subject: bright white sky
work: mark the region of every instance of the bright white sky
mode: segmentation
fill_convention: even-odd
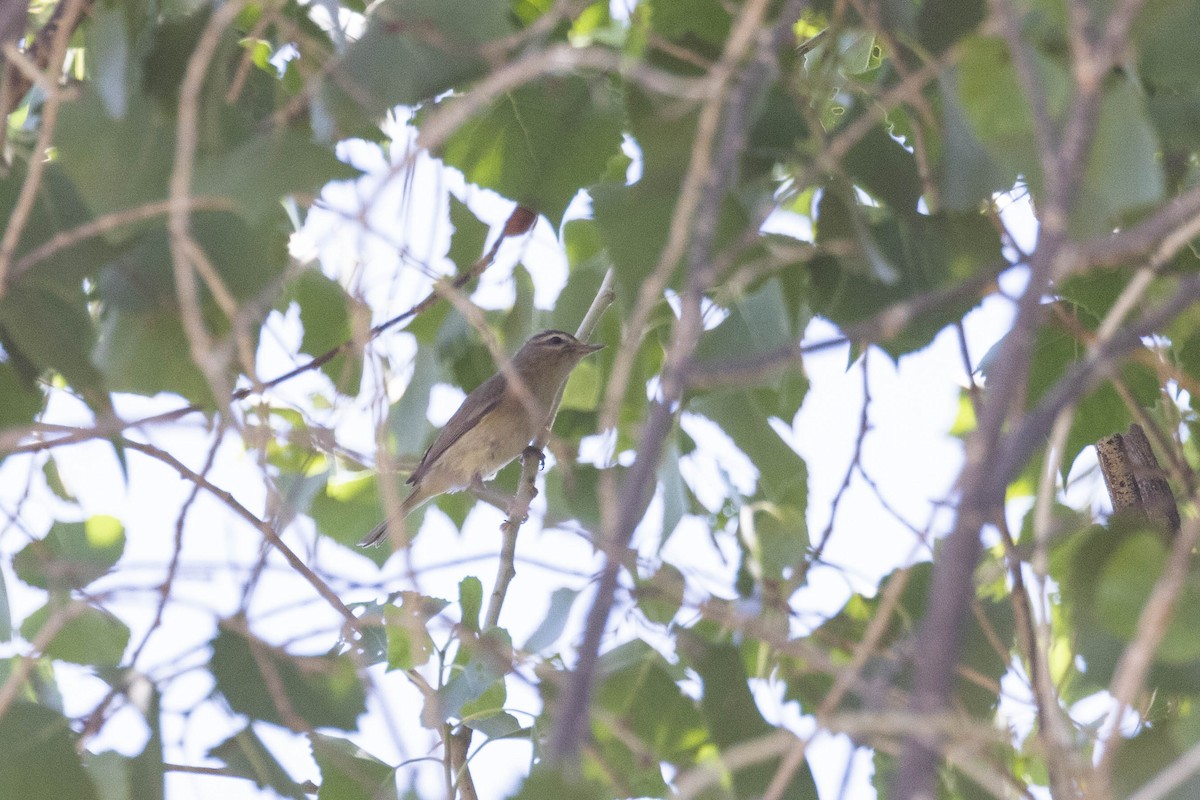
[[[389,164],[382,150],[358,142],[344,147],[344,156],[370,173],[356,183],[327,186],[322,201],[350,217],[314,208],[293,247],[298,256],[319,256],[323,269],[370,302],[377,321],[390,317],[424,294],[429,281],[398,253],[443,272],[452,268],[443,258],[450,231],[441,192],[450,187],[497,231],[512,206],[422,157],[408,188],[398,179],[375,191]],[[12,555],[47,528],[52,518],[111,514],[124,521],[129,544],[118,572],[91,587],[110,594],[107,605],[134,627],[134,643],[151,619],[181,506],[191,489],[174,472],[131,452],[126,483],[108,445],[92,443],[54,452],[63,480],[81,501],[78,511],[56,499],[42,481],[39,458],[10,458],[0,466],[0,513],[20,509],[21,525],[9,525],[0,539],[0,560],[18,622],[43,603],[42,595],[23,586],[7,567]],[[184,565],[169,614],[137,666],[158,677],[179,674],[164,702],[169,761],[203,765],[203,753],[235,731],[225,713],[205,701],[212,685],[201,666],[216,618],[236,611],[244,579],[259,554],[260,536],[202,494],[187,518]],[[934,503],[948,498],[961,463],[961,445],[949,435],[964,378],[956,335],[946,330],[928,348],[893,365],[881,352],[870,355],[871,429],[863,462],[892,507],[914,527],[943,533],[949,517],[935,514]],[[812,571],[810,585],[795,596],[792,606],[813,624],[840,608],[852,591],[872,593],[880,576],[928,553],[857,479],[841,506],[824,567]],[[846,349],[830,349],[806,359],[812,387],[797,417],[781,427],[809,468],[809,531],[815,537],[826,526],[831,501],[849,463],[862,401],[860,365],[848,368]],[[598,563],[589,545],[573,533],[540,529],[536,511],[521,532],[517,575],[501,621],[521,643],[541,623],[551,592],[563,586],[584,588]],[[501,514],[480,505],[459,535],[440,513],[431,513],[412,551],[422,593],[454,599],[459,579],[476,574],[490,592]],[[300,652],[324,652],[336,641],[338,619],[274,556],[252,599],[250,615],[258,634]],[[402,558],[393,558],[381,572],[359,554],[315,538],[306,518],[291,526],[285,538],[351,601],[370,600],[408,585]],[[551,307],[566,278],[565,260],[554,233],[542,220],[526,242],[507,245],[473,297],[488,308],[511,302],[510,270],[519,258],[535,278],[538,308]],[[391,763],[433,754],[434,737],[416,725],[420,702],[403,677],[371,671],[386,700],[387,715],[372,713],[360,739],[366,750]],[[684,520],[662,556],[727,593],[737,561],[733,546],[725,541],[723,564],[700,522]],[[717,458],[738,481],[753,482],[751,465],[701,419],[684,421],[702,449],[684,465],[684,474],[703,498],[714,477]],[[264,513],[266,498],[255,454],[227,435],[210,476],[258,514]],[[477,787],[485,800],[508,795],[526,769],[531,750],[520,742],[489,744],[472,763]],[[351,448],[370,455],[374,446],[373,376],[368,376],[362,399],[312,414]],[[300,336],[295,310],[273,320],[261,347],[260,374],[268,378],[288,370]],[[993,297],[967,317],[965,328],[975,364],[1011,322],[1010,302]],[[844,740],[824,738],[808,750],[823,798],[838,798],[851,749]],[[244,781],[175,774],[168,778],[170,799],[264,797]],[[143,436],[194,466],[202,465],[210,440],[194,418],[167,429],[144,431]],[[85,669],[63,666],[58,671],[68,715],[87,715],[103,695],[106,687]],[[138,713],[125,708],[90,749],[137,753],[146,732]],[[319,777],[301,741],[261,724],[256,728],[300,779]],[[402,392],[412,339],[399,332],[380,341],[397,372],[387,377],[392,401]],[[809,724],[765,686],[758,694],[764,716],[807,732]],[[274,397],[309,409],[309,393],[324,390],[325,378],[312,373],[282,386]],[[178,397],[119,398],[118,412],[128,419],[178,407]],[[45,420],[87,425],[87,412],[69,397],[54,395]],[[445,386],[434,393],[429,419],[440,425],[456,407],[462,391]],[[430,762],[410,768],[425,796],[440,797],[441,768]],[[862,756],[851,773],[848,799],[870,798],[868,757]],[[536,713],[535,695],[517,676],[508,682],[510,707]],[[1007,214],[1024,247],[1032,245],[1033,227],[1027,206],[1016,204]],[[391,238],[366,233],[351,221],[368,199],[372,224]],[[617,636],[654,636],[635,621],[616,614]],[[563,642],[574,641],[591,595],[585,592],[575,603],[573,624]],[[650,555],[657,541],[657,502],[640,537]],[[805,339],[819,341],[836,333],[820,319],[811,324]],[[1006,288],[1018,291],[1023,277],[1007,275]],[[380,719],[401,730],[400,743]],[[0,646],[0,657],[25,650]],[[405,157],[398,144],[392,161]]]

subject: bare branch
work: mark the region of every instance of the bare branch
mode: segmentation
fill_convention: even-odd
[[[183,477],[210,493],[260,532],[268,543],[280,553],[296,572],[300,574],[333,609],[341,615],[350,630],[358,631],[360,626],[358,619],[327,584],[285,544],[274,529],[239,502],[231,493],[215,485],[205,476],[192,470],[171,454],[155,446],[127,439],[121,441],[124,447],[147,455],[169,466]]]
[[[499,624],[499,618],[509,584],[515,575],[516,541],[520,527],[527,515],[534,495],[536,478],[541,461],[561,400],[561,391],[553,403],[548,415],[548,424],[522,456],[522,470],[518,485],[518,490],[509,507],[507,517],[501,528],[503,539],[496,578],[485,616],[485,627],[493,627]],[[576,332],[576,338],[583,342],[589,340],[601,316],[615,298],[612,288],[613,272],[610,268],[606,273],[598,291]]]
[[[29,269],[78,244],[133,224],[166,215],[170,210],[170,201],[156,201],[132,208],[99,216],[70,230],[59,232],[16,262],[12,267],[7,278],[9,285],[15,283]],[[196,196],[188,199],[190,210],[230,210],[235,207],[229,198]]]
[[[43,155],[50,147],[63,97],[59,87],[58,76],[74,28],[83,14],[87,0],[63,0],[46,27],[53,38],[46,68],[54,71],[52,87],[43,106],[41,125],[25,179],[0,241],[0,299],[4,296],[10,264],[35,203],[46,162]],[[61,22],[55,23],[59,8],[63,10]]]
[[[769,4],[755,0],[744,5],[735,21],[721,58],[709,75],[715,92],[701,111],[689,164],[664,248],[653,274],[643,283],[605,397],[600,426],[605,429],[615,426],[617,407],[630,373],[632,358],[651,308],[659,301],[667,278],[690,244],[688,282],[661,380],[662,401],[653,404],[644,426],[636,460],[628,472],[618,500],[611,470],[601,475],[601,505],[604,528],[605,563],[588,617],[570,685],[557,711],[550,753],[560,763],[572,763],[583,743],[588,726],[591,692],[600,647],[614,601],[624,550],[653,495],[661,452],[674,420],[674,406],[683,393],[688,367],[702,328],[701,298],[715,276],[711,259],[718,212],[737,169],[750,116],[746,111],[777,70],[777,52],[790,41],[792,26],[806,4],[801,0],[787,3],[770,31],[760,31]],[[739,66],[757,43],[756,56],[743,67]]]

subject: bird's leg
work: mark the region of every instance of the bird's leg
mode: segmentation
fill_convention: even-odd
[[[545,455],[543,450],[530,444],[524,450],[522,454],[522,459],[523,463],[530,458],[538,458],[538,470],[544,469]],[[536,486],[531,486],[532,493],[531,497],[535,497],[539,494]]]
[[[476,473],[472,477],[469,487],[473,493],[477,494],[482,493],[486,494],[488,490],[484,483],[480,474]]]
[[[522,454],[522,460],[535,457],[539,460],[539,470],[544,469],[545,455],[543,450],[532,445],[528,445],[524,450]]]

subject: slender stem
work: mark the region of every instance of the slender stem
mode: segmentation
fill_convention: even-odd
[[[562,399],[561,388],[551,405],[545,426],[522,456],[522,470],[517,492],[509,507],[507,518],[501,527],[503,540],[493,589],[485,615],[483,626],[485,630],[497,626],[508,588],[515,575],[516,542],[520,528],[527,516],[529,507],[536,492],[535,484],[546,444]],[[458,791],[462,800],[476,800],[477,795],[468,766],[469,749],[473,732],[464,725],[459,732],[450,734],[446,738],[448,765],[458,777]],[[605,310],[611,305],[615,298],[613,288],[614,274],[611,267],[606,273],[589,309],[577,329],[576,338],[582,341],[589,340]]]
[[[503,539],[496,578],[485,616],[484,628],[497,626],[508,587],[515,574],[516,539],[521,525],[526,517],[535,492],[535,481],[545,447],[563,395],[561,390],[551,405],[547,425],[522,456],[522,470],[517,492],[510,507],[508,516],[502,527]],[[613,270],[609,268],[591,305],[577,329],[576,338],[586,342],[590,338],[604,312],[614,302],[615,294],[612,288],[614,280]]]

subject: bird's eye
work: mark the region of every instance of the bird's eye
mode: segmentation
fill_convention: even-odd
[[[548,339],[550,344],[555,345],[561,345],[565,343],[565,339],[561,336],[555,335]]]

